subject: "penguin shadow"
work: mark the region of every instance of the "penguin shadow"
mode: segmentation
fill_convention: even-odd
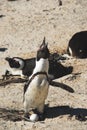
[[[47,104],[45,107],[44,117],[42,121],[43,121],[47,118],[48,119],[56,118],[60,116],[64,116],[63,117],[67,115],[69,115],[67,116],[71,119],[74,115],[75,117],[75,119],[81,121],[87,121],[87,109],[83,108],[72,108],[68,106],[57,106],[49,107]],[[9,121],[16,122],[24,120],[24,111],[22,110],[9,109],[5,108],[0,108],[0,119],[7,121]]]
[[[72,108],[68,106],[58,106],[50,107],[46,106],[45,109],[45,118],[49,118],[48,119],[52,118],[56,118],[56,117],[68,115],[68,117],[72,117],[70,119],[74,116],[75,116],[75,119],[81,121],[86,121],[87,119],[87,109],[83,108]]]
[[[8,48],[0,48],[0,52],[5,52],[7,49]]]

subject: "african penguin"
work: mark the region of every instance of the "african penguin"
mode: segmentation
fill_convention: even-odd
[[[17,75],[26,76],[30,76],[31,75],[33,70],[35,66],[35,58],[28,59],[24,59],[19,57],[15,57],[9,58],[11,57],[7,57],[4,59],[8,62],[9,66],[9,67],[6,72],[8,74]]]
[[[8,62],[9,66],[7,69],[6,73],[4,74],[7,75],[11,74],[14,75],[21,75],[23,77],[27,76],[29,77],[32,73],[34,69],[36,62],[35,64],[36,58],[34,57],[29,59],[25,59],[18,57],[13,57],[11,58],[7,57],[6,60]],[[56,54],[50,54],[49,61],[49,67],[48,76],[50,80],[52,80],[63,76],[67,74],[70,74],[72,71],[72,67],[68,66],[70,67],[66,67],[62,65],[59,61],[59,55],[56,55],[56,58],[55,55]]]
[[[32,121],[36,121],[43,115],[44,109],[45,99],[47,98],[49,86],[48,76],[49,62],[48,57],[49,59],[49,50],[46,43],[45,42],[45,37],[43,41],[43,42],[40,47],[38,51],[37,52],[36,60],[36,64],[32,74],[30,77],[28,82],[27,83],[26,85],[25,83],[24,90],[24,104],[25,118],[29,118]],[[29,116],[29,113],[31,109],[36,109],[36,112],[33,116],[33,114]]]
[[[79,32],[73,35],[69,42],[67,49],[68,54],[73,57],[80,58],[87,58],[87,31],[81,31],[83,32]]]

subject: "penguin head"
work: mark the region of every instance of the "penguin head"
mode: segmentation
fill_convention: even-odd
[[[9,58],[11,57],[6,57],[5,60],[8,61],[10,67],[12,68],[19,69],[23,69],[24,65],[24,60],[21,58],[17,57]]]
[[[37,61],[41,59],[41,58],[45,59],[49,58],[50,52],[49,54],[48,43],[45,42],[45,36],[42,43],[40,46],[38,51],[37,52]]]

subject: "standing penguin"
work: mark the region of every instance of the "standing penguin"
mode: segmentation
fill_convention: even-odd
[[[32,74],[27,83],[26,85],[25,83],[24,90],[24,104],[25,118],[26,118],[32,121],[36,121],[40,119],[39,118],[43,115],[44,109],[45,99],[47,98],[49,86],[48,76],[49,64],[49,59],[48,61],[49,55],[49,50],[46,43],[45,42],[45,37],[43,41],[43,42],[40,47],[38,51],[37,52],[36,60],[36,64]],[[29,116],[30,109],[31,111],[32,109],[36,109],[37,112],[36,113]]]

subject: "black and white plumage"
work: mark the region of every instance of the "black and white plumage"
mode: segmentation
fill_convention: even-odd
[[[9,66],[7,69],[6,74],[10,75],[8,74],[17,75],[21,75],[22,77],[25,76],[30,76],[32,73],[35,67],[35,63],[36,59],[35,57],[29,59],[25,59],[18,57],[13,57],[11,58],[7,57],[6,60],[8,62]],[[49,69],[48,74],[50,75],[48,75],[50,79],[55,79],[71,73],[72,71],[72,67],[66,67],[61,64],[62,63],[57,62],[61,59],[59,55],[54,53],[55,54],[50,54],[49,63]]]
[[[37,50],[36,64],[32,74],[29,79],[28,83],[25,85],[24,90],[24,106],[25,116],[26,118],[28,114],[31,109],[36,109],[37,111],[38,112],[33,115],[31,115],[29,119],[32,121],[36,121],[38,118],[36,117],[40,115],[43,114],[44,110],[45,99],[47,98],[49,86],[48,76],[49,64],[49,59],[48,61],[49,55],[49,51],[44,38],[43,42],[40,47],[38,51]],[[38,113],[38,115],[36,116],[34,115],[36,114]]]
[[[69,42],[67,50],[68,54],[71,56],[79,58],[87,58],[87,31],[81,31],[83,32],[79,32],[73,35]]]
[[[15,57],[9,58],[11,57],[6,57],[5,59],[8,63],[9,64],[9,68],[7,70],[9,74],[16,75],[26,76],[30,76],[32,73],[35,66],[35,58],[28,59],[24,59],[19,57]]]

